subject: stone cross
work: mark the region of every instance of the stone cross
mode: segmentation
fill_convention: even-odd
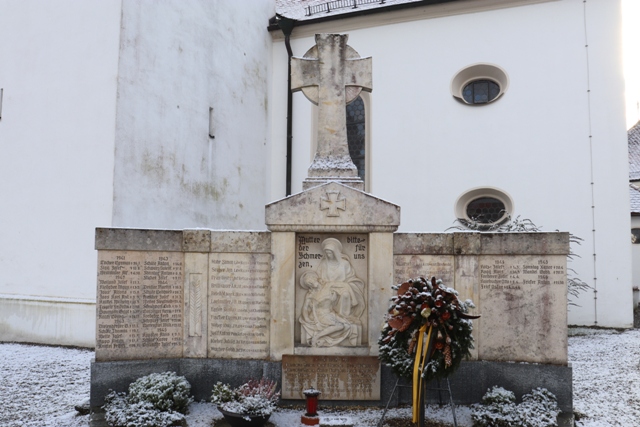
[[[336,217],[340,216],[339,210],[346,211],[346,198],[339,199],[340,191],[327,191],[327,197],[321,197],[320,210],[328,210],[327,216],[332,217]]]
[[[372,91],[372,58],[360,58],[357,52],[347,45],[348,35],[330,34],[317,34],[316,39],[316,46],[312,47],[302,58],[293,57],[291,65],[291,91],[301,90],[309,100],[318,106],[317,148],[313,162],[309,169],[309,175],[303,184],[304,190],[329,181],[337,181],[362,190],[364,185],[358,176],[356,167],[350,157],[348,146],[346,128],[346,105],[357,98],[361,90]]]

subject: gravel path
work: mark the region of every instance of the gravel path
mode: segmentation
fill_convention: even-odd
[[[94,355],[93,351],[52,347],[0,343],[0,427],[87,427],[89,416],[77,416],[73,406],[89,397],[90,361]],[[581,416],[577,423],[578,427],[640,427],[640,330],[635,329],[623,332],[608,330],[572,329],[572,335],[569,339],[569,359],[573,365],[574,385],[574,410]],[[219,416],[211,404],[195,404],[188,419],[190,427],[211,426],[211,419]],[[356,424],[362,426],[374,425],[379,416],[374,410],[366,413],[349,415],[357,417]],[[278,421],[278,427],[287,427],[289,417],[297,427],[299,417],[285,412],[274,415],[274,421]],[[458,420],[461,427],[470,426],[469,409],[464,407],[458,407]],[[439,416],[445,419],[451,413],[444,408]],[[405,409],[400,409],[396,416],[404,416]]]

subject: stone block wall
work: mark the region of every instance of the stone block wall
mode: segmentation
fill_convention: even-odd
[[[207,386],[221,380],[239,384],[260,373],[280,382],[289,399],[297,399],[296,389],[331,376],[351,378],[331,390],[325,387],[322,399],[338,404],[346,399],[364,404],[386,404],[396,380],[387,368],[365,369],[369,382],[355,385],[372,393],[351,394],[354,366],[367,365],[376,360],[379,329],[384,324],[388,298],[394,295],[390,285],[418,276],[436,276],[458,291],[462,299],[472,299],[477,306],[471,313],[483,316],[474,322],[475,348],[472,359],[451,379],[456,403],[477,402],[485,386],[515,384],[525,392],[540,385],[539,378],[548,378],[532,369],[551,369],[558,381],[547,381],[548,388],[558,396],[564,411],[571,409],[571,368],[567,366],[566,257],[570,246],[568,233],[520,233],[498,234],[472,233],[393,233],[386,230],[289,230],[267,231],[160,230],[108,229],[96,229],[96,247],[98,251],[96,360],[92,367],[91,406],[101,406],[106,389],[124,390],[135,377],[173,367],[197,385],[198,395],[206,398]],[[362,315],[362,334],[353,346],[314,347],[304,340],[299,325],[300,306],[305,290],[300,285],[301,273],[316,268],[315,259],[323,253],[320,243],[327,239],[339,240],[359,279],[365,282],[366,308]],[[323,372],[323,366],[346,366],[343,372]],[[472,393],[466,391],[470,374],[477,385]],[[393,399],[403,403],[402,393]],[[300,369],[308,360],[309,370]]]

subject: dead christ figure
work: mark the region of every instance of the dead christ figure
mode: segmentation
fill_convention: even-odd
[[[337,239],[327,238],[322,243],[324,255],[316,271],[306,271],[300,278],[300,285],[307,290],[299,320],[302,327],[302,342],[313,347],[354,346],[361,344],[361,327],[360,318],[366,307],[364,292],[364,282],[358,278],[347,256],[342,254],[342,244]]]

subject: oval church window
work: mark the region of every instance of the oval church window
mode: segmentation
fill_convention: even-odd
[[[463,88],[462,95],[465,102],[469,104],[483,104],[488,103],[496,99],[500,94],[500,87],[495,81],[484,79],[476,80],[469,83]]]
[[[493,224],[501,221],[504,217],[506,213],[506,205],[500,200],[493,197],[479,197],[469,202],[466,207],[466,213],[468,218],[477,223],[484,224]]]
[[[492,187],[477,187],[466,191],[460,195],[455,204],[454,209],[456,217],[461,224],[469,229],[485,231],[491,229],[502,224],[510,219],[514,211],[514,203],[512,199],[505,191]]]
[[[450,92],[456,100],[466,105],[483,105],[491,103],[499,99],[508,90],[509,84],[509,78],[505,71],[497,65],[485,63],[477,63],[466,67],[457,72],[451,82]]]

